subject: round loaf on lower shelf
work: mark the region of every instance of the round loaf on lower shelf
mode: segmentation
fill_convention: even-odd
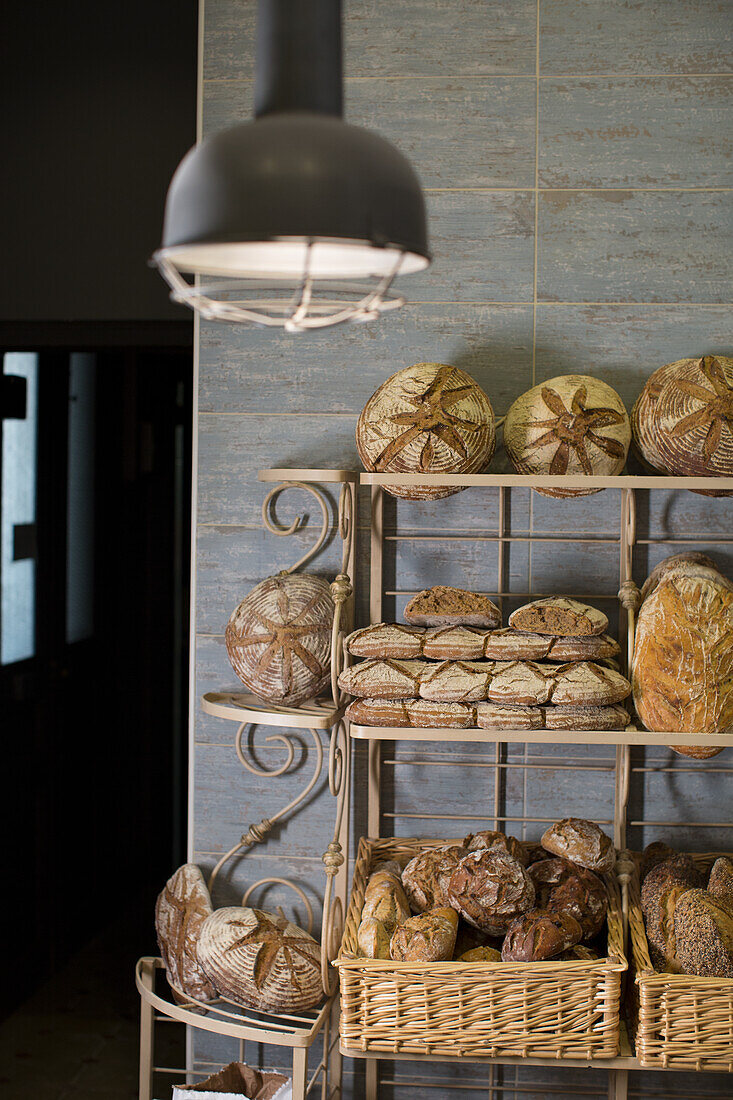
[[[402,884],[412,910],[418,914],[437,907],[445,907],[451,905],[448,893],[448,886],[451,875],[467,852],[463,846],[447,845],[427,849],[415,856],[405,867],[402,873]]]
[[[503,934],[514,919],[533,905],[535,893],[533,884],[522,864],[506,852],[498,849],[484,849],[465,855],[451,876],[448,887],[450,902],[469,923],[492,935]]]
[[[610,871],[615,864],[616,852],[611,839],[593,822],[586,819],[566,818],[552,825],[546,830],[541,839],[542,846],[551,853],[579,864],[591,870],[604,873]]]
[[[502,948],[502,961],[539,961],[553,957],[567,950],[580,942],[582,935],[581,924],[569,913],[552,911],[545,909],[535,908],[528,911],[518,918],[509,926]]]
[[[403,728],[467,728],[475,725],[475,707],[460,703],[433,702],[426,700],[392,700],[376,698],[355,699],[346,709],[346,716],[352,724],[368,726]]]
[[[453,954],[458,924],[458,915],[454,909],[449,907],[438,907],[410,918],[396,928],[392,936],[390,947],[390,953],[393,960],[408,962],[428,962],[449,960]]]

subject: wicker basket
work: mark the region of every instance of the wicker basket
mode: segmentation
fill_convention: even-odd
[[[406,1052],[439,1056],[499,1056],[603,1058],[618,1054],[621,979],[628,966],[623,951],[623,922],[618,884],[609,876],[605,877],[610,899],[608,918],[608,957],[590,962],[482,963],[439,962],[418,964],[357,958],[357,933],[370,867],[386,859],[397,859],[403,867],[420,849],[461,841],[362,838],[355,867],[353,887],[340,954],[334,964],[340,972],[341,1002],[340,1032],[343,1048],[354,1051]]]
[[[638,869],[630,878],[628,912],[630,939],[631,970],[635,981],[630,1015],[635,1032],[636,1052],[640,1064],[645,1067],[667,1067],[678,1069],[733,1072],[733,979],[704,978],[691,975],[659,973],[652,967],[641,907]],[[706,874],[720,853],[691,855],[698,869]]]

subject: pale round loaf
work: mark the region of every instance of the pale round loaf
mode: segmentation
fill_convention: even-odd
[[[226,628],[225,641],[232,667],[245,685],[260,698],[278,705],[296,706],[316,696],[328,686],[330,678],[330,648],[334,606],[329,584],[318,576],[295,573],[269,577],[253,588],[233,613]]]
[[[599,827],[596,823],[586,819],[566,818],[550,826],[542,836],[541,843],[544,849],[556,855],[594,871],[605,873],[614,867],[616,855],[614,846],[611,840]]]
[[[194,864],[186,864],[179,868],[167,882],[156,902],[155,921],[157,938],[170,986],[176,992],[207,1003],[217,998],[217,992],[199,965],[197,954],[197,945],[202,925],[212,912],[211,900],[201,870]]]
[[[680,476],[733,477],[733,359],[720,356],[707,356],[697,359],[682,359],[661,367],[649,378],[632,411],[632,425],[636,448],[644,461],[653,468],[665,473]],[[726,491],[712,490],[707,495],[731,495]]]
[[[704,564],[682,563],[678,567],[669,569],[641,605],[637,620],[632,668],[632,685],[635,706],[639,717],[648,730],[663,732],[725,733],[733,730],[733,586],[721,575]],[[675,746],[675,752],[696,758],[710,758],[723,749],[703,746]]]
[[[412,659],[422,656],[425,637],[424,628],[400,624],[378,623],[353,631],[345,640],[347,650],[354,656],[377,659],[381,658]]]
[[[613,388],[599,379],[584,375],[561,375],[534,387],[519,397],[510,407],[504,425],[504,446],[514,467],[521,474],[558,474],[616,475],[623,470],[631,437],[629,418],[622,400]],[[571,497],[587,495],[600,490],[589,488],[553,488],[535,490],[548,497]]]
[[[313,1008],[322,998],[320,947],[309,934],[280,916],[249,908],[227,907],[215,911],[206,920],[201,929],[197,950],[199,963],[220,995],[239,1005],[265,1012],[302,1011]]]
[[[418,473],[472,473],[484,470],[490,462],[495,446],[495,430],[492,406],[487,396],[470,376],[460,369],[440,363],[418,363],[394,373],[372,395],[359,416],[356,429],[357,450],[366,469],[373,472]],[[405,487],[385,486],[387,492],[404,499],[437,499],[458,492],[458,488]]]

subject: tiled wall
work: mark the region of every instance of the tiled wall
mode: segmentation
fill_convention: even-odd
[[[346,118],[381,131],[413,160],[426,190],[435,262],[426,274],[402,281],[410,305],[378,323],[304,336],[279,335],[219,324],[202,324],[200,340],[196,693],[233,686],[222,633],[230,611],[251,586],[298,556],[291,544],[261,532],[259,512],[264,492],[255,475],[260,466],[358,466],[353,437],[356,416],[370,394],[392,371],[418,360],[440,360],[465,367],[487,391],[499,416],[532,383],[568,371],[599,374],[617,388],[629,407],[652,369],[677,357],[733,351],[731,326],[733,3],[724,0],[345,0]],[[195,858],[208,867],[253,823],[293,795],[307,779],[306,739],[297,769],[270,783],[244,772],[234,757],[230,724],[196,714],[194,755],[193,844]],[[434,746],[427,765],[413,766],[414,746],[403,742],[383,765],[384,833],[432,834],[424,809],[446,816],[445,833],[461,833],[463,825],[450,815],[489,814],[493,750],[461,745],[459,759],[478,766],[458,770],[442,766],[457,756]],[[510,817],[586,814],[602,821],[613,814],[608,749],[512,747],[506,762],[547,764],[539,770],[506,769],[502,813]],[[210,133],[249,116],[252,102],[254,0],[205,0],[203,130]],[[726,820],[728,778],[662,750],[634,752],[631,820]],[[491,589],[496,571],[496,548],[487,541],[413,539],[387,544],[385,615],[400,613],[408,590],[443,581]],[[609,597],[617,590],[618,551],[611,541],[565,548],[523,541],[510,548],[506,574],[517,604],[527,592],[577,591]],[[322,787],[301,814],[240,863],[216,900],[234,899],[241,886],[268,873],[294,877],[318,905],[323,852],[333,820],[330,799]],[[561,503],[523,492],[512,493],[510,523],[513,534],[617,537],[620,505],[615,492]],[[670,492],[640,499],[639,538],[710,538],[732,533],[733,503]],[[388,503],[387,532],[466,534],[496,529],[496,495],[477,490],[430,504]],[[380,1097],[414,1097],[419,1078],[434,1096],[486,1097],[486,1070],[386,1064]],[[496,1072],[506,1098],[605,1095],[604,1073],[506,1069]],[[727,1095],[725,1080],[635,1076],[630,1084],[636,1096]],[[634,844],[657,835],[701,848],[730,846],[730,829],[675,830],[661,825],[630,833]],[[364,832],[363,756],[356,754],[354,833]],[[667,552],[652,541],[637,552],[637,580]],[[201,1062],[235,1055],[225,1045],[208,1041],[195,1048]],[[359,568],[361,621],[366,621],[366,540]],[[282,751],[269,745],[257,750],[262,768],[280,765]],[[326,574],[336,569],[338,548],[332,544],[317,567]],[[348,1089],[360,1096],[361,1074],[349,1064]],[[733,556],[713,553],[733,573]]]

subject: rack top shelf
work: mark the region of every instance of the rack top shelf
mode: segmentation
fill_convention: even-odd
[[[268,704],[253,694],[244,692],[212,693],[202,695],[202,707],[205,713],[240,723],[255,723],[259,725],[293,728],[322,729],[329,729],[339,720],[343,713],[343,707],[336,707],[332,699],[314,700],[298,708],[278,707]]]
[[[308,483],[359,483],[359,471],[336,469],[290,468],[273,468],[258,470],[258,480],[265,482],[300,481]]]
[[[406,487],[425,485],[436,487],[470,487],[474,486],[501,487],[561,488],[680,489],[733,490],[733,478],[711,477],[681,477],[639,474],[641,475],[624,474],[613,476],[583,475],[526,475],[511,473],[447,474],[407,474],[363,472],[359,475],[361,484],[372,485],[392,485]]]
[[[349,728],[351,737],[362,740],[392,740],[494,743],[571,744],[642,745],[646,746],[705,745],[711,747],[733,747],[733,734],[656,733],[630,726],[624,730],[612,731],[587,731],[546,729],[534,730],[493,730],[474,728],[442,728],[382,727],[351,724]]]

